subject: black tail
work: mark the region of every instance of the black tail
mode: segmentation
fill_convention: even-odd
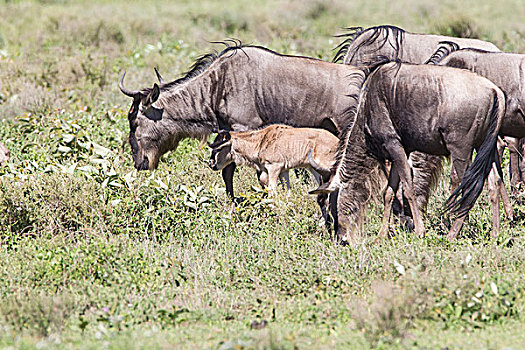
[[[474,205],[476,201],[483,189],[485,180],[492,169],[492,165],[495,161],[500,177],[503,177],[497,149],[498,129],[499,102],[497,94],[493,99],[493,103],[490,116],[491,124],[488,132],[471,166],[467,169],[459,187],[451,194],[445,205],[445,212],[449,212],[460,217],[464,217]]]

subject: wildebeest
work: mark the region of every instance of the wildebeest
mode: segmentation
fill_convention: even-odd
[[[347,38],[337,46],[338,50],[334,58],[334,62],[340,61],[344,64],[349,64],[357,66],[365,65],[369,62],[372,62],[379,56],[387,57],[392,60],[399,60],[403,62],[422,64],[426,62],[436,51],[442,42],[450,42],[455,44],[462,48],[476,48],[488,51],[501,51],[493,44],[482,40],[467,38],[459,38],[439,35],[412,33],[406,31],[398,27],[389,25],[382,25],[365,29],[361,27],[348,28],[349,32],[338,36]]]
[[[9,149],[6,147],[1,143],[0,144],[0,166],[1,166],[11,158]]]
[[[521,54],[497,52],[489,52],[472,48],[466,49],[460,49],[457,47],[441,47],[436,52],[431,59],[430,63],[471,70],[472,71],[487,78],[496,84],[506,94],[506,111],[501,130],[501,135],[513,137],[509,140],[506,138],[506,142],[510,142],[509,149],[511,153],[511,185],[514,190],[520,178],[519,160],[519,141],[513,138],[521,138],[525,137],[525,55]]]
[[[451,156],[453,170],[451,180],[455,189],[447,201],[446,208],[457,217],[448,234],[449,239],[454,239],[461,227],[465,216],[472,207],[483,189],[484,181],[495,165],[499,167],[497,148],[498,133],[505,110],[505,98],[503,92],[489,80],[469,71],[446,67],[427,65],[414,65],[396,62],[379,65],[368,77],[361,92],[355,122],[346,129],[341,140],[335,172],[329,183],[320,187],[316,192],[340,190],[337,202],[338,220],[338,237],[354,239],[354,234],[360,231],[358,224],[365,202],[369,195],[371,174],[387,160],[392,163],[387,188],[384,193],[385,209],[380,236],[387,235],[393,199],[401,181],[413,214],[415,231],[420,237],[425,231],[421,215],[417,205],[407,155],[416,150],[438,156]],[[474,149],[479,149],[474,162],[469,166]]]
[[[304,128],[294,128],[283,125],[271,125],[263,129],[243,132],[220,132],[210,146],[212,151],[209,164],[213,170],[221,170],[230,164],[245,165],[256,169],[261,186],[274,190],[277,186],[280,177],[284,177],[289,189],[288,171],[293,168],[305,168],[313,174],[319,185],[322,179],[329,180],[330,172],[335,163],[335,157],[340,139],[324,129]]]
[[[426,64],[435,52],[441,47],[467,47],[481,49],[489,51],[501,51],[493,44],[482,40],[466,38],[460,38],[438,35],[411,33],[395,26],[387,25],[381,25],[365,29],[361,27],[348,28],[350,32],[338,36],[346,39],[337,46],[338,50],[333,61],[358,66],[366,66],[378,58],[385,57],[389,59],[416,64]],[[417,201],[420,209],[425,212],[431,188],[437,184],[442,168],[442,158],[418,152],[413,152],[410,157],[414,173],[414,182]]]
[[[176,148],[180,140],[187,137],[202,138],[221,130],[246,131],[277,123],[295,126],[324,128],[338,135],[354,116],[350,111],[356,107],[358,94],[366,76],[362,70],[355,67],[330,63],[308,57],[282,55],[261,47],[236,45],[225,49],[221,53],[202,56],[182,78],[138,91],[127,90],[123,84],[124,74],[119,83],[120,90],[126,95],[134,99],[128,115],[130,127],[129,140],[132,150],[135,167],[140,170],[153,169],[157,167],[161,155]],[[232,164],[223,170],[223,175],[229,195],[233,196],[233,171],[236,165]]]

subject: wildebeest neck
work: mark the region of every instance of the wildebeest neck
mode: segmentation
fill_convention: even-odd
[[[160,132],[164,132],[185,137],[199,138],[206,137],[210,134],[219,130],[219,126],[216,118],[213,97],[211,96],[211,89],[216,83],[208,76],[203,76],[192,81],[181,84],[161,93],[155,109],[156,113],[152,113],[152,118],[148,119],[155,121]]]

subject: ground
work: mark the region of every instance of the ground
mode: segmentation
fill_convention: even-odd
[[[525,7],[517,1],[321,1],[204,1],[169,2],[79,1],[0,1],[0,140],[11,150],[12,160],[0,170],[0,348],[98,348],[321,349],[325,348],[520,349],[525,347],[525,274],[524,209],[516,199],[513,203],[517,216],[515,223],[504,220],[499,238],[490,239],[490,211],[486,193],[478,201],[459,240],[449,244],[444,238],[449,220],[440,213],[449,189],[444,176],[431,201],[425,220],[428,237],[420,239],[397,224],[392,227],[396,237],[374,244],[381,218],[381,204],[371,204],[364,242],[358,249],[333,244],[320,222],[315,200],[306,193],[315,185],[292,175],[293,192],[270,196],[259,188],[253,170],[241,169],[234,184],[244,203],[234,207],[225,195],[221,177],[206,166],[209,151],[195,140],[187,140],[163,159],[157,171],[138,173],[134,170],[127,140],[127,113],[131,100],[120,93],[116,85],[121,71],[127,70],[126,85],[135,90],[155,83],[154,66],[169,80],[179,77],[199,55],[222,47],[209,42],[233,38],[289,54],[299,54],[330,60],[343,27],[396,24],[410,31],[479,37],[491,41],[506,51],[525,52]]]

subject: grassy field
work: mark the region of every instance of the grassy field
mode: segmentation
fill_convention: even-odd
[[[0,139],[11,151],[13,159],[0,170],[0,348],[84,348],[333,349],[520,349],[525,348],[525,208],[514,201],[517,221],[504,221],[499,239],[490,240],[490,214],[487,196],[482,195],[458,241],[449,244],[444,238],[449,221],[438,214],[449,190],[445,178],[432,199],[425,222],[429,237],[420,240],[396,225],[397,237],[373,244],[380,222],[382,206],[371,207],[365,243],[356,249],[334,245],[319,222],[319,213],[313,198],[305,193],[314,186],[292,176],[293,191],[270,197],[259,188],[252,170],[242,169],[236,177],[236,190],[246,201],[234,208],[226,196],[220,176],[205,165],[210,152],[193,140],[185,140],[176,151],[165,156],[156,172],[136,173],[127,141],[127,112],[131,101],[116,88],[120,71],[127,70],[126,86],[134,89],[155,83],[153,68],[158,66],[165,79],[177,79],[200,54],[219,48],[209,42],[233,37],[285,53],[306,55],[330,60],[342,26],[396,24],[410,31],[472,36],[490,40],[507,51],[525,52],[525,8],[521,0],[481,1],[342,1],[243,1],[111,2],[49,1],[29,2],[0,0]]]

